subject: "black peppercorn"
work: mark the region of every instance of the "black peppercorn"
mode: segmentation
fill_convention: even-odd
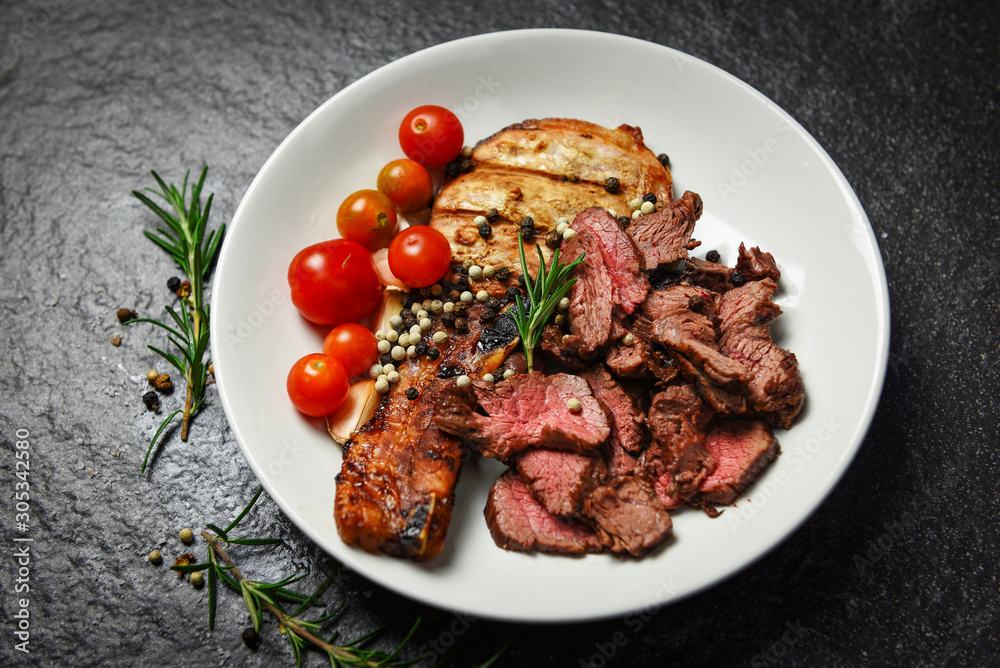
[[[500,281],[504,281],[508,280],[510,276],[510,272],[509,268],[505,266],[501,266],[495,270],[495,278]]]
[[[545,243],[549,248],[553,249],[557,248],[560,244],[562,239],[561,235],[555,230],[550,230],[545,238]]]
[[[485,306],[499,313],[500,307],[500,300],[493,296],[487,298],[485,302]]]
[[[657,201],[657,197],[654,193],[650,192],[643,195],[642,200],[644,202],[649,202],[655,205]]]
[[[481,312],[480,316],[480,320],[485,323],[492,322],[496,317],[496,312],[492,309],[487,307]]]
[[[410,387],[405,391],[405,395],[408,400],[413,400],[417,398],[419,394],[418,389],[414,387]]]
[[[492,227],[487,223],[483,223],[478,227],[478,231],[480,235],[483,239],[489,239],[492,235]]]
[[[657,156],[658,161],[665,167],[670,168],[670,159],[668,155],[664,153],[662,153]]]
[[[155,391],[150,391],[143,394],[142,399],[148,411],[157,411],[159,408],[159,399]]]
[[[451,289],[447,295],[447,301],[456,302],[460,300],[460,296],[461,294],[459,290],[455,289]]]
[[[617,220],[623,229],[627,229],[630,225],[632,221],[630,217],[622,215],[624,216],[618,216]]]
[[[441,321],[444,326],[450,328],[454,326],[456,315],[452,312],[446,312],[441,315]]]
[[[607,192],[611,194],[615,194],[619,193],[620,189],[620,184],[619,180],[615,177],[610,177],[604,181],[604,187]]]
[[[721,257],[720,253],[716,250],[711,250],[706,253],[706,261],[713,263],[717,263],[720,261]]]
[[[244,643],[248,648],[256,650],[260,643],[259,637],[253,626],[245,628],[242,634],[242,639]]]
[[[742,272],[738,271],[733,271],[730,277],[730,279],[733,285],[738,287],[743,285],[746,281],[746,278]]]
[[[120,323],[124,324],[124,323],[137,317],[136,311],[129,309],[125,308],[117,309],[116,316]]]
[[[408,294],[403,297],[402,302],[404,309],[400,311],[400,315],[402,315],[403,311],[408,309],[417,301],[414,297]]]
[[[427,360],[434,361],[438,359],[440,355],[440,350],[436,348],[430,348],[427,354]]]
[[[445,170],[445,175],[450,178],[457,176],[461,170],[461,163],[460,159],[456,159],[446,165]]]
[[[518,276],[518,283],[522,288],[526,288],[526,283],[524,275],[523,274]]]
[[[523,228],[528,227],[534,227],[534,219],[530,216],[524,216],[519,222],[519,226]]]
[[[168,279],[166,284],[168,289],[172,292],[176,293],[176,291],[180,288],[181,284],[181,279],[175,276]]]
[[[425,341],[421,340],[421,341],[417,343],[415,347],[417,354],[422,356],[427,354],[429,350],[429,345]]]
[[[526,241],[532,241],[535,237],[535,231],[533,227],[525,227],[521,228],[521,237]]]
[[[511,285],[506,290],[505,295],[508,300],[514,301],[516,297],[521,294],[520,289],[516,286]]]
[[[402,323],[406,330],[408,330],[418,323],[415,315],[411,312],[407,317],[403,317],[403,323]]]
[[[467,303],[460,301],[454,302],[454,313],[456,317],[457,317],[465,313],[468,307]]]
[[[468,323],[467,318],[459,317],[455,319],[455,327],[458,332],[463,333],[468,331]]]
[[[379,361],[381,365],[386,366],[384,365],[392,364],[394,361],[390,353],[387,352],[380,355]]]
[[[497,209],[493,208],[484,216],[490,224],[495,223],[499,218],[499,213]]]
[[[429,299],[433,297],[430,286],[426,286],[428,287],[421,288],[419,294],[424,299]]]

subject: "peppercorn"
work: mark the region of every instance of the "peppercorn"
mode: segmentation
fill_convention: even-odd
[[[405,391],[405,395],[408,400],[412,400],[416,399],[419,394],[418,388],[414,387],[410,387]]]
[[[150,391],[143,394],[142,399],[145,406],[146,406],[147,410],[155,412],[159,409],[159,399],[155,391]]]
[[[193,531],[189,528],[182,528],[178,535],[181,541],[189,545],[194,539]]]
[[[480,235],[483,239],[489,239],[492,235],[492,227],[487,223],[483,223],[478,227],[478,231]]]
[[[662,154],[657,155],[657,159],[664,167],[669,168],[670,166],[670,159],[668,155],[664,153],[660,153]]]
[[[152,564],[157,565],[162,562],[162,558],[161,554],[158,550],[154,549],[149,553],[148,557],[148,561]]]
[[[191,573],[189,577],[190,583],[195,587],[202,587],[204,580],[204,576],[200,571],[196,571]]]
[[[742,272],[738,271],[733,271],[730,277],[730,280],[734,286],[740,287],[746,282],[746,278]]]
[[[183,299],[187,298],[191,293],[191,285],[189,281],[183,281],[180,286],[176,291],[177,296]]]
[[[530,216],[524,216],[519,222],[519,226],[522,228],[534,228],[534,219]]]
[[[500,300],[495,297],[488,297],[486,301],[485,300],[485,305],[489,308],[499,313],[500,307]]]
[[[454,307],[454,311],[453,311],[456,315],[456,317],[462,315],[467,311],[468,307],[468,303],[460,300],[460,301],[456,302]]]
[[[379,358],[379,363],[383,365],[383,367],[387,365],[392,364],[393,360],[391,354],[387,352],[388,353],[381,354]]]
[[[118,335],[112,335],[110,338],[110,343],[114,346],[120,346],[121,342],[121,337]]]
[[[408,310],[412,307],[412,304],[417,300],[409,294],[408,294],[403,297],[402,304],[404,309],[400,311],[400,315],[402,315],[403,311]]]
[[[460,158],[459,158],[447,164],[445,168],[445,173],[446,177],[452,178],[456,176],[460,173],[461,169],[461,162]]]
[[[557,248],[560,244],[562,239],[560,234],[555,230],[550,230],[547,234],[545,238],[545,243],[549,248],[553,249]]]
[[[181,286],[181,279],[175,276],[168,279],[166,284],[168,289],[172,292],[176,292]]]
[[[480,316],[480,320],[485,323],[492,322],[496,317],[496,312],[492,309],[487,307],[481,312]]]
[[[527,287],[526,286],[526,282],[525,278],[523,274],[519,275],[517,280],[519,285],[523,288]]]
[[[499,218],[499,213],[497,209],[493,208],[485,215],[486,221],[492,224],[496,222]]]
[[[242,639],[244,644],[249,648],[255,650],[257,649],[260,643],[259,637],[253,626],[245,628],[242,634]]]
[[[501,266],[496,269],[495,274],[496,279],[500,281],[504,281],[508,280],[510,276],[510,272],[509,268],[505,266]]]
[[[426,355],[429,350],[429,347],[427,343],[423,341],[421,341],[416,344],[416,353],[421,356]]]
[[[630,216],[623,216],[618,216],[617,220],[623,229],[627,229],[630,225],[632,221],[631,220]]]
[[[642,200],[644,202],[649,202],[655,205],[657,202],[657,197],[654,193],[650,192],[643,195]]]
[[[455,318],[455,327],[457,331],[463,333],[468,331],[468,321],[465,317]]]
[[[436,348],[432,348],[427,352],[427,357],[430,361],[434,361],[438,359],[440,355],[440,351]]]
[[[721,256],[718,250],[711,250],[706,253],[706,259],[708,262],[717,263],[721,260]]]
[[[123,324],[137,317],[136,311],[129,309],[125,308],[117,309],[116,316],[119,322]]]
[[[521,237],[526,241],[532,241],[535,237],[535,231],[533,227],[525,227],[521,228]]]
[[[520,289],[516,286],[510,286],[505,290],[505,295],[508,300],[513,301],[515,300],[517,296],[521,294]]]
[[[146,378],[151,383],[155,381],[160,374],[157,370],[152,369],[147,371]]]
[[[448,293],[447,297],[447,301],[453,303],[459,301],[461,293],[458,289],[451,289]]]
[[[448,328],[454,327],[455,319],[456,317],[453,311],[444,313],[441,317],[441,321],[444,326]]]
[[[580,400],[575,397],[571,397],[567,402],[567,407],[569,411],[576,413],[582,411],[582,404]]]
[[[169,375],[165,374],[159,374],[152,382],[154,389],[163,393],[170,393],[173,388]]]
[[[611,194],[615,194],[619,193],[620,189],[620,181],[615,177],[610,177],[604,181],[604,187],[607,192]]]

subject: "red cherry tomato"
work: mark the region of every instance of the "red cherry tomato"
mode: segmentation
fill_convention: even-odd
[[[388,255],[388,264],[393,275],[410,287],[420,288],[429,286],[442,278],[449,268],[451,261],[451,251],[449,243],[443,234],[436,229],[426,226],[412,226],[399,233],[390,244]]]
[[[388,246],[396,231],[397,223],[397,214],[392,201],[384,194],[376,190],[366,189],[351,194],[342,203],[337,214],[337,227],[342,237],[358,243],[371,252]]]
[[[292,301],[304,317],[316,324],[334,326],[346,322],[354,322],[369,315],[380,302],[382,287],[370,254],[362,245],[346,239],[336,239],[312,245],[302,250],[293,258],[288,271],[288,280],[291,290]]]
[[[323,353],[337,359],[351,377],[364,375],[379,355],[377,344],[374,334],[367,328],[357,323],[347,323],[338,326],[329,332],[325,338],[323,346]]]
[[[286,386],[289,397],[295,408],[307,415],[314,417],[323,417],[334,413],[344,401],[349,389],[348,374],[338,360],[325,354],[314,353],[304,356],[294,364],[287,377]]]
[[[426,105],[415,108],[404,117],[399,132],[399,139],[401,147],[407,156],[424,166],[429,168],[442,167],[457,157],[462,150],[464,139],[463,127],[457,116],[447,109],[434,105]]]
[[[397,159],[386,164],[380,172],[377,179],[377,190],[385,195],[404,213],[410,213],[427,208],[433,195],[433,186],[431,178],[426,169],[414,160],[406,159]]]

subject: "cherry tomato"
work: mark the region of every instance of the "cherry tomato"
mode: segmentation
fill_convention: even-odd
[[[337,214],[337,227],[342,237],[358,243],[370,251],[388,246],[396,231],[397,223],[397,214],[392,201],[384,194],[376,190],[364,189],[351,194],[342,203]]]
[[[377,344],[374,334],[367,328],[357,323],[346,323],[338,326],[329,332],[325,338],[323,346],[323,353],[337,359],[351,377],[364,375],[379,355]]]
[[[401,124],[399,132],[400,145],[406,155],[422,165],[431,168],[442,167],[457,157],[462,150],[464,139],[464,133],[460,120],[450,111],[437,105],[425,105],[414,109],[406,115]]]
[[[288,271],[288,280],[291,290],[292,301],[304,317],[316,324],[334,326],[346,322],[354,322],[369,315],[379,303],[382,290],[380,281],[370,254],[362,245],[346,239],[336,239],[312,245],[302,250],[293,258]]]
[[[408,286],[418,288],[427,287],[443,277],[449,268],[451,261],[451,251],[449,243],[443,234],[436,229],[426,226],[412,226],[399,233],[393,240],[389,247],[388,262],[391,272]]]
[[[344,401],[350,386],[347,373],[338,360],[328,355],[313,353],[303,357],[294,364],[287,377],[286,388],[291,402],[300,412],[313,417],[323,417],[334,413]]]
[[[427,208],[433,195],[433,186],[431,178],[426,169],[414,160],[406,159],[397,159],[386,164],[380,172],[377,179],[377,190],[385,195],[404,213],[410,213]]]

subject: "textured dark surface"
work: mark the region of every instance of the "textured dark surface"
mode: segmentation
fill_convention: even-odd
[[[147,183],[151,166],[168,176],[208,163],[217,223],[228,219],[262,162],[302,118],[345,85],[382,64],[427,46],[480,32],[527,27],[570,27],[607,30],[667,44],[713,63],[750,83],[790,112],[823,144],[857,191],[879,238],[889,280],[893,333],[887,383],[872,430],[841,485],[807,524],[759,563],[707,593],[647,615],[589,624],[529,627],[462,619],[412,603],[351,574],[335,587],[349,601],[340,626],[350,636],[401,616],[385,638],[398,641],[409,618],[425,617],[414,646],[470,641],[468,662],[511,640],[503,665],[994,665],[1000,640],[1000,532],[998,408],[998,179],[998,11],[995,4],[911,0],[839,3],[672,2],[543,2],[475,9],[462,3],[267,3],[254,1],[147,3],[46,1],[0,4],[0,491],[0,616],[3,620],[0,663],[51,665],[290,665],[290,651],[271,623],[255,653],[239,640],[248,619],[237,596],[222,596],[215,633],[207,633],[205,592],[144,561],[154,545],[170,560],[182,551],[176,530],[231,516],[256,488],[216,400],[208,402],[187,445],[174,433],[148,476],[136,473],[155,420],[141,405],[145,370],[155,363],[142,331],[118,327],[113,311],[124,304],[148,313],[162,308],[171,269],[166,257],[140,235],[151,218],[127,193]],[[279,567],[318,575],[333,564],[267,501],[253,522],[287,539],[277,560],[248,556],[247,571],[273,577]],[[14,651],[14,536],[32,536],[30,656]],[[14,445],[17,429],[31,431],[31,526],[26,535],[13,528]],[[117,332],[124,338],[118,349],[107,342]]]

